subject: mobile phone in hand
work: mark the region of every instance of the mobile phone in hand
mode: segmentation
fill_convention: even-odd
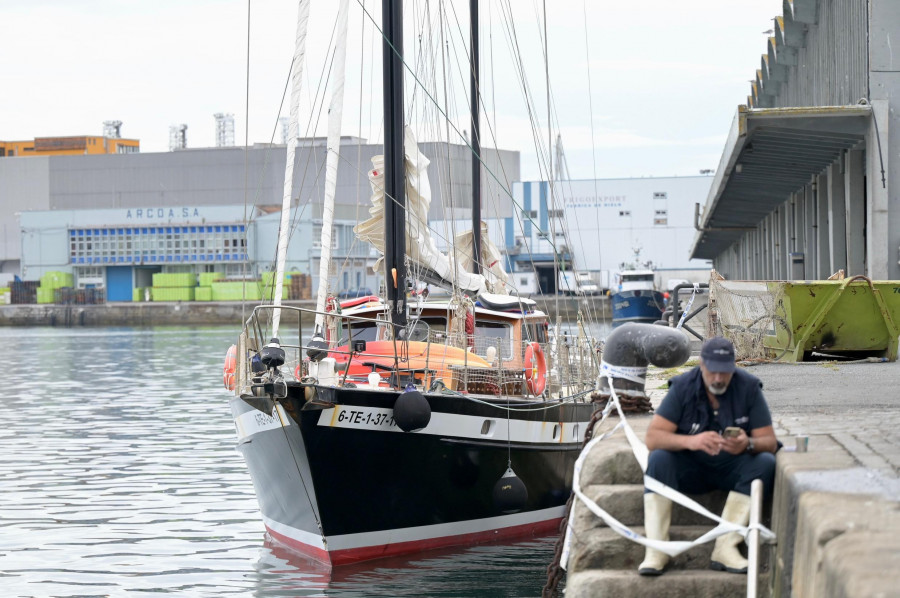
[[[737,438],[740,434],[741,428],[732,426],[730,426],[724,429],[723,436],[725,438]]]

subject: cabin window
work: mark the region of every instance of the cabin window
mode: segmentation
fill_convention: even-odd
[[[547,335],[547,327],[545,322],[528,322],[525,326],[526,341],[531,342],[536,342],[544,344],[548,342]]]
[[[511,337],[512,339],[511,327],[507,324],[495,322],[476,321],[475,332],[475,353],[479,355],[485,355],[488,347],[492,346],[496,347],[501,358],[507,360],[512,357]]]

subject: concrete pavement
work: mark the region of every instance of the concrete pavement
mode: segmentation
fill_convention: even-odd
[[[777,544],[767,548],[768,574],[760,578],[761,596],[807,598],[900,597],[900,383],[900,363],[823,363],[763,364],[744,367],[763,381],[763,390],[771,410],[777,436],[786,446],[778,455],[775,493],[771,510],[771,527],[778,537]],[[614,548],[593,515],[582,508],[575,514],[580,547],[567,581],[567,592],[575,596],[602,596],[701,595],[709,587],[719,587],[719,595],[743,595],[740,587],[726,589],[718,584],[735,581],[732,576],[705,578],[700,569],[673,570],[652,583],[636,574],[634,563],[611,563],[609,554]],[[641,531],[640,486],[626,487],[640,482],[640,472],[622,438],[588,457],[583,475],[593,484],[588,493],[609,506],[610,514]],[[667,379],[696,364],[696,357],[683,367],[663,371],[652,367],[648,370],[646,391],[654,407],[665,397]],[[809,436],[808,452],[795,452],[795,435]],[[642,438],[649,417],[637,416],[629,418]]]

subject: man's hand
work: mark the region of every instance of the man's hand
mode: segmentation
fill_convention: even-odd
[[[745,452],[749,444],[749,439],[744,430],[740,429],[739,435],[729,438],[723,438],[722,450],[733,455],[737,455]]]
[[[718,455],[721,449],[725,446],[726,442],[718,433],[712,431],[708,431],[699,434],[688,436],[689,442],[688,450],[701,451],[713,456]]]

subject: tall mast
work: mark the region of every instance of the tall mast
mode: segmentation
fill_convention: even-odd
[[[287,143],[285,172],[282,208],[277,249],[276,261],[274,305],[272,327],[272,337],[277,338],[281,314],[280,306],[282,299],[284,270],[288,240],[289,218],[293,180],[294,163],[298,137],[299,105],[308,21],[310,0],[300,0],[298,7],[298,17],[295,42],[295,49],[292,65],[292,77],[289,132]]]
[[[338,13],[336,41],[333,65],[334,76],[331,102],[328,113],[328,129],[325,185],[323,203],[323,219],[321,239],[320,265],[317,294],[315,329],[314,334],[318,335],[323,332],[324,318],[331,254],[334,213],[334,200],[336,191],[340,146],[340,137],[343,107],[347,39],[348,5],[349,0],[340,0]]]
[[[385,267],[387,298],[391,321],[396,328],[405,328],[407,322],[406,311],[406,275],[405,268],[406,236],[405,155],[404,148],[403,95],[403,29],[402,0],[384,0],[382,5],[383,47],[384,145],[385,167],[384,187],[385,197]]]
[[[470,0],[470,52],[471,58],[470,81],[471,109],[471,123],[472,135],[471,139],[472,155],[472,215],[473,237],[473,273],[481,274],[481,165],[479,86],[479,73],[478,0]]]

